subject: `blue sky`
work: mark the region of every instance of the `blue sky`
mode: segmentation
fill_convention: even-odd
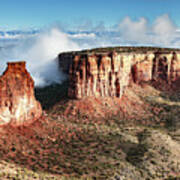
[[[75,24],[79,24],[84,21],[90,21],[96,24],[102,20],[106,26],[111,26],[123,20],[128,15],[132,20],[136,21],[141,17],[145,17],[150,23],[154,21],[157,17],[163,14],[168,14],[171,19],[176,25],[180,27],[180,12],[179,14],[180,0],[1,0],[0,9],[0,28],[12,29],[15,28],[37,28],[45,26],[57,22],[64,24],[68,24],[71,28]]]

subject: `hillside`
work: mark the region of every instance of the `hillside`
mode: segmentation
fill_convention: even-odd
[[[64,116],[64,111],[69,104],[76,104],[77,100],[70,100],[65,103],[60,102],[44,111],[44,116],[29,127],[12,128],[8,127],[1,129],[1,146],[0,150],[1,156],[1,179],[96,179],[115,179],[119,178],[124,179],[171,179],[179,177],[180,164],[179,159],[180,139],[179,104],[180,106],[179,91],[173,94],[160,91],[148,84],[142,86],[133,85],[128,89],[123,106],[124,110],[118,111],[119,113],[113,114],[105,117],[93,118],[86,115],[80,112],[76,115]],[[59,90],[58,86],[50,87],[48,91],[41,89],[41,96],[48,97],[50,102],[52,93]],[[44,107],[48,107],[48,99],[44,103]]]

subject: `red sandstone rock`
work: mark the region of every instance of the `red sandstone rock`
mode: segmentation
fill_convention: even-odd
[[[180,54],[178,54],[174,52],[175,53],[168,53],[170,54],[162,53],[153,53],[141,55],[141,58],[140,56],[136,56],[135,59],[134,64],[132,67],[132,74],[134,82],[138,83],[148,81],[154,80],[157,81],[161,80],[166,81],[169,85],[180,78]]]
[[[172,82],[173,82],[179,79],[180,77],[180,54],[175,54],[174,52],[171,62],[172,63],[168,66],[170,66],[170,71],[169,75]]]
[[[34,84],[33,80],[30,75],[27,71],[25,66],[25,62],[10,62],[12,63],[8,63],[8,66],[6,70],[0,78],[0,125],[10,124],[13,126],[25,125],[29,124],[38,119],[42,115],[42,111],[40,103],[36,101],[35,97],[34,96]]]

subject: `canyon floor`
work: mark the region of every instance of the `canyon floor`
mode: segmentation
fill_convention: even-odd
[[[154,82],[140,85],[132,84],[128,87],[124,96],[121,100],[107,98],[103,101],[95,98],[84,99],[80,101],[74,100],[68,100],[66,94],[67,82],[63,84],[50,86],[42,89],[36,89],[36,97],[41,103],[44,110],[43,117],[34,123],[29,127],[24,127],[14,128],[7,126],[0,129],[0,179],[4,180],[9,179],[20,180],[43,179],[60,179],[64,180],[69,179],[101,179],[124,180],[162,179],[169,180],[180,180],[180,90],[161,84]]]

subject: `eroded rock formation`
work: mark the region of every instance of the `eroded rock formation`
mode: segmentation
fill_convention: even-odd
[[[59,55],[59,63],[64,72],[69,72],[69,89],[68,93],[70,97],[79,99],[85,97],[116,97],[121,98],[125,89],[131,81],[138,83],[150,81],[159,81],[163,80],[169,84],[171,84],[180,78],[180,51],[176,51],[168,50],[167,52],[163,50],[145,51],[135,51],[137,52],[129,51],[131,52],[111,51],[106,50],[102,52],[98,51],[87,52],[89,51],[67,53]]]
[[[40,103],[35,99],[34,94],[34,82],[30,75],[27,71],[25,66],[25,62],[10,62],[12,63],[8,63],[8,66],[6,70],[0,78],[0,125],[9,124],[13,126],[26,125],[31,123],[40,117],[42,113],[42,111]]]
[[[112,54],[108,54],[96,55],[92,54],[86,55],[75,55],[71,64],[69,76],[70,80],[69,95],[71,97],[79,98],[91,96],[98,97],[121,97],[124,89],[128,84],[131,71],[131,62],[132,56],[126,55],[119,55],[114,52]]]

